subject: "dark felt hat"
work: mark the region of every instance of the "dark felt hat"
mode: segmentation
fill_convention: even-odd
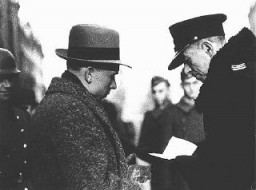
[[[15,59],[13,55],[10,51],[6,49],[0,48],[0,75],[12,74],[16,74],[20,72],[19,68],[18,70],[15,62]]]
[[[86,65],[98,65],[96,66],[101,67],[107,68],[105,67],[115,68],[116,66],[123,65],[131,68],[131,66],[124,64],[120,61],[119,44],[119,33],[116,31],[103,26],[86,24],[80,24],[72,27],[70,31],[69,38],[69,42],[68,49],[56,49],[56,54],[60,57],[67,60],[75,60],[85,64]]]
[[[168,69],[169,70],[175,69],[183,63],[183,55],[182,53],[186,47],[187,47],[191,44],[197,41],[208,37],[217,36],[225,36],[224,30],[222,24],[227,18],[225,14],[214,14],[210,15],[207,15],[194,18],[183,21],[170,26],[169,29],[172,36],[175,47],[174,48],[176,54],[169,66]]]

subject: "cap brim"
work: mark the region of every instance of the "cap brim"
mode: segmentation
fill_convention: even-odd
[[[170,64],[169,63],[168,70],[172,70],[175,69],[184,63],[184,58],[183,53],[185,49],[184,47],[181,51],[177,52]]]
[[[66,49],[56,49],[55,51],[56,55],[57,55],[62,58],[66,60],[75,60],[84,62],[89,63],[104,63],[108,64],[108,63],[112,64],[116,64],[125,66],[131,68],[133,68],[130,65],[124,64],[119,60],[90,60],[80,59],[72,57],[67,56],[67,54],[68,50]]]

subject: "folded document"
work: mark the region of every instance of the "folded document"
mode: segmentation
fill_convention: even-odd
[[[171,159],[175,159],[178,156],[184,155],[188,155],[189,156],[193,154],[197,147],[195,144],[183,139],[178,138],[173,136],[169,141],[167,146],[162,154],[158,153],[149,153],[150,155],[161,158],[171,160]]]

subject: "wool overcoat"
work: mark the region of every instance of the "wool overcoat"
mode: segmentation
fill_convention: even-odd
[[[87,189],[89,190],[122,189],[118,180],[127,178],[127,165],[125,159],[124,152],[119,139],[112,127],[106,113],[101,105],[100,101],[96,99],[85,89],[77,78],[71,73],[65,74],[60,78],[53,78],[46,94],[32,118],[31,143],[31,158],[30,162],[31,170],[31,176],[34,189],[45,189],[49,190],[66,189]]]

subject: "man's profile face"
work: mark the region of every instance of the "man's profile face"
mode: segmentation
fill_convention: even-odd
[[[14,85],[15,81],[17,77],[17,75],[15,74],[4,74],[0,75],[0,101],[8,101],[10,99],[11,95],[11,91]]]
[[[169,93],[169,88],[165,82],[164,81],[152,87],[152,94],[153,98],[156,103],[156,104],[160,106],[164,104],[165,100],[168,99]]]
[[[115,77],[118,73],[118,71],[113,71],[103,70],[97,69],[94,74],[93,81],[95,86],[95,90],[94,95],[97,99],[102,99],[106,97],[110,92],[112,89],[116,89],[117,87],[115,79]]]
[[[199,80],[203,82],[206,79],[210,63],[211,58],[205,51],[205,50],[198,46],[194,44],[192,44],[186,48],[183,54],[184,56],[184,67],[185,73],[189,75],[190,74],[195,77]]]
[[[198,97],[200,90],[200,88],[202,84],[202,82],[201,82],[194,77],[192,75],[191,77],[184,79],[183,83],[182,81],[182,86],[184,90],[184,96],[188,98],[189,99],[194,100]]]

